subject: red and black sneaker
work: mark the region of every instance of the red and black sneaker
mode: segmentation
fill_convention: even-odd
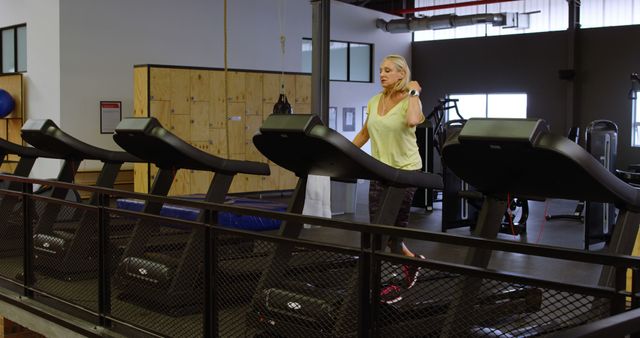
[[[408,289],[412,288],[415,284],[418,278],[420,271],[421,267],[414,265],[403,265],[402,267],[405,285],[406,289]],[[417,255],[414,257],[421,259],[427,259],[422,255]]]
[[[401,297],[402,288],[399,286],[395,285],[391,285],[383,286],[380,292],[380,301],[381,303],[392,304],[402,300],[402,295]]]

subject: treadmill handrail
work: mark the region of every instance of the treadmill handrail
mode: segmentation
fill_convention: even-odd
[[[403,187],[412,187],[441,189],[443,185],[442,178],[438,175],[417,170],[405,170],[392,167],[374,158],[355,145],[341,134],[323,125],[316,115],[286,115],[270,116],[253,140],[257,148],[268,158],[285,169],[292,171],[301,177],[311,174],[329,177],[340,180],[366,179],[382,181],[392,186]],[[293,124],[289,122],[296,120]]]
[[[1,152],[8,154],[16,155],[20,157],[37,158],[41,157],[43,158],[64,159],[60,155],[48,152],[35,148],[31,147],[23,146],[0,138],[0,146]]]
[[[147,118],[125,118],[116,128],[114,139],[122,148],[139,157],[154,164],[160,168],[186,169],[201,170],[232,174],[270,175],[269,165],[260,162],[225,159],[205,152],[193,146],[175,135],[162,126],[156,118],[151,117]]]
[[[126,152],[107,150],[88,144],[68,134],[62,130],[51,120],[29,119],[22,128],[21,133],[24,140],[35,147],[39,149],[54,153],[61,158],[71,158],[79,160],[98,160],[107,163],[144,162],[144,161]]]
[[[485,194],[504,194],[508,193],[537,198],[556,198],[611,203],[628,210],[640,211],[640,191],[620,179],[608,170],[596,159],[584,149],[564,136],[551,134],[548,130],[541,131],[539,135],[529,143],[520,141],[507,141],[495,138],[493,130],[497,130],[514,121],[506,119],[494,119],[482,122],[487,126],[484,136],[476,133],[473,140],[463,140],[460,136],[468,125],[475,122],[471,118],[460,133],[450,135],[443,148],[443,159],[456,175]]]

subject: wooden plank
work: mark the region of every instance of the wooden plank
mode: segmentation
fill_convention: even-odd
[[[190,193],[193,194],[199,193],[206,194],[213,177],[213,173],[208,171],[204,171],[190,170]]]
[[[251,143],[252,141],[253,136],[258,132],[263,122],[263,119],[261,115],[259,116],[251,115],[247,115],[245,118],[246,122],[245,123],[245,130],[246,128],[245,136],[247,141]]]
[[[225,88],[225,81],[224,72],[218,71],[210,71],[210,105],[209,110],[210,116],[209,118],[210,128],[226,128],[226,118],[227,116],[226,111]]]
[[[209,102],[201,101],[195,101],[191,103],[190,136],[190,141],[209,141]]]
[[[311,102],[311,77],[308,75],[295,75],[295,91],[296,89],[295,103],[310,104]]]
[[[227,128],[229,147],[229,154],[244,154],[245,130],[246,117],[245,114],[245,103],[229,103],[228,106],[229,111],[228,112]]]
[[[245,192],[257,192],[262,191],[264,190],[263,185],[264,187],[264,177],[261,175],[247,175],[246,180]]]
[[[210,85],[210,71],[204,70],[190,70],[190,85],[191,101],[210,101],[211,94]]]
[[[239,102],[243,103],[246,102],[245,84],[246,78],[246,72],[227,72],[227,84],[228,88],[227,95],[227,102]]]
[[[216,129],[209,129],[210,141],[209,152],[214,155],[224,158],[228,158],[227,146],[226,131],[225,129],[221,129],[216,128]]]
[[[150,103],[149,116],[157,118],[160,123],[166,128],[170,128],[171,124],[171,101],[163,101],[151,100]]]
[[[148,193],[149,181],[148,169],[149,165],[144,163],[134,163],[133,169],[134,175],[134,191],[141,193]]]
[[[0,75],[0,89],[3,89],[9,93],[12,97],[15,103],[14,109],[12,113],[4,117],[6,118],[13,118],[22,119],[24,116],[24,105],[22,101],[24,97],[24,93],[23,80],[22,74],[8,74],[4,75]]]
[[[297,182],[297,177],[291,172],[283,168],[280,168],[279,173],[279,183],[278,190],[287,190],[294,189]]]
[[[172,69],[168,68],[157,68],[151,67],[149,70],[150,74],[149,79],[150,83],[148,84],[150,93],[149,94],[151,100],[164,100],[169,101],[172,99],[171,90],[171,82]],[[147,86],[146,73],[144,77],[144,82],[140,81],[140,84],[145,85],[139,90],[146,92],[147,90]],[[134,85],[138,83],[135,81]]]
[[[17,165],[18,164],[14,162],[6,163],[8,162],[3,162],[1,166],[0,164],[0,172],[5,173],[10,173],[10,174],[14,172]]]
[[[191,131],[190,126],[191,125],[190,120],[188,116],[181,115],[171,114],[170,119],[171,122],[170,127],[171,132],[183,140],[188,142],[191,140],[190,131]]]
[[[22,145],[23,141],[21,135],[22,119],[15,118],[7,119],[8,127],[7,140],[10,142]],[[8,159],[14,161],[18,161],[19,159],[18,155],[8,155]]]
[[[263,87],[262,89],[263,73],[246,73],[245,91],[246,95],[246,115],[262,115]]]
[[[177,172],[170,190],[168,196],[175,196],[186,195],[191,193],[190,186],[191,188],[191,182],[190,184],[191,179],[190,170],[180,169]]]
[[[3,119],[0,119],[0,138],[7,140],[7,134],[8,130],[7,127],[8,125],[7,120]]]
[[[263,102],[268,103],[273,107],[273,104],[278,100],[280,89],[280,74],[266,73],[268,74],[263,74]]]
[[[187,69],[171,69],[171,90],[172,114],[189,115],[190,101],[190,71]]]
[[[263,102],[263,121],[270,115],[273,113],[273,109],[274,103],[269,102],[265,102],[264,104]]]
[[[295,103],[292,108],[294,114],[311,114],[311,110],[310,103]]]
[[[135,67],[134,70],[134,98],[133,117],[144,117],[148,116],[149,110],[148,104],[149,98],[149,86],[148,88],[149,81],[148,77],[149,71],[149,67]]]
[[[279,188],[280,167],[273,163],[269,161],[270,175],[263,178],[263,190],[270,191],[278,190]]]

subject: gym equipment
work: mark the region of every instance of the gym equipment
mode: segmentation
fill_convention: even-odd
[[[55,203],[47,203],[34,228],[33,242],[35,254],[34,259],[34,266],[41,272],[49,274],[61,279],[83,278],[82,274],[97,275],[98,239],[98,224],[96,216],[93,212],[77,208],[72,220],[65,222],[60,222],[57,215],[61,213],[62,205]],[[65,174],[63,181],[71,183],[82,160],[98,160],[104,163],[96,183],[97,187],[112,188],[121,166],[126,162],[142,162],[141,160],[125,152],[112,151],[99,148],[85,143],[71,136],[63,131],[51,120],[28,120],[22,128],[22,136],[24,140],[37,148],[65,159],[63,170]],[[66,195],[68,189],[54,188],[51,193],[51,197],[61,199]],[[100,203],[98,194],[92,194],[89,201],[89,205],[96,205]],[[116,227],[116,220],[111,220],[110,226]]]
[[[585,134],[585,140],[586,150],[595,158],[611,173],[615,174],[615,165],[617,154],[617,138],[618,128],[616,124],[611,121],[605,120],[597,120],[590,123],[587,128]],[[584,221],[585,225],[584,240],[584,247],[587,251],[590,245],[602,242],[607,241],[611,235],[616,217],[616,208],[614,204],[587,200],[585,203],[585,214]]]
[[[188,313],[201,306],[204,300],[202,287],[204,261],[199,260],[205,257],[202,253],[205,247],[205,233],[202,227],[187,229],[188,235],[182,248],[175,250],[159,251],[149,250],[147,245],[152,237],[159,232],[162,226],[141,218],[135,226],[130,240],[117,267],[115,278],[121,291],[118,298],[130,301],[175,315]],[[130,118],[120,121],[113,138],[123,149],[156,165],[159,170],[150,192],[153,195],[166,196],[178,169],[202,170],[216,172],[203,201],[218,203],[223,203],[233,179],[236,174],[267,175],[271,172],[267,164],[255,162],[224,159],[204,152],[183,141],[167,130],[154,118]],[[143,212],[157,215],[161,213],[163,203],[149,201],[144,205]],[[215,224],[215,220],[207,219],[208,213],[200,212],[197,217],[197,221]],[[221,243],[221,252],[228,248],[232,243]]]
[[[8,115],[12,113],[15,107],[15,102],[13,98],[10,93],[3,89],[0,89],[0,118],[4,118],[8,116]]]
[[[11,256],[22,253],[23,248],[22,211],[20,207],[20,200],[17,196],[7,195],[3,195],[0,201],[0,215],[3,215],[4,221],[0,222],[0,257]],[[0,138],[0,161],[3,161],[7,154],[18,155],[20,158],[12,175],[22,177],[28,177],[37,158],[54,158],[59,159],[61,158],[53,154],[30,147],[25,147]],[[2,182],[2,188],[12,191],[22,191],[22,184],[17,182]],[[61,171],[58,179],[64,178],[63,171]]]
[[[587,151],[565,137],[551,134],[544,120],[524,119],[470,119],[460,133],[449,138],[443,149],[443,156],[450,168],[460,177],[471,184],[486,196],[482,214],[494,214],[493,219],[487,217],[486,222],[479,222],[476,229],[485,237],[495,236],[496,229],[484,225],[499,222],[505,202],[507,193],[539,199],[555,198],[590,201],[615,204],[619,209],[619,214],[606,250],[610,253],[627,255],[631,254],[640,220],[640,195],[635,188],[616,177]],[[469,332],[469,327],[460,324],[473,307],[468,301],[479,289],[471,280],[452,292],[459,296],[449,309],[442,334],[448,336],[457,336]],[[598,285],[613,287],[614,269],[607,266],[602,270]],[[486,250],[477,250],[467,255],[467,262],[488,261],[492,252]],[[594,311],[601,311],[602,307],[592,303]],[[470,166],[469,163],[483,163],[477,166]]]
[[[445,160],[441,158],[442,173],[444,184],[442,203],[442,231],[462,227],[468,227],[473,231],[483,202],[484,196],[473,187],[457,176],[448,167]],[[427,117],[428,121],[433,121],[433,143],[436,151],[442,157],[442,146],[450,135],[458,134],[466,122],[459,111],[457,105],[457,99],[444,98],[439,100],[433,110]],[[512,196],[507,204],[503,219],[501,223],[500,232],[513,235],[518,235],[526,232],[526,223],[528,216],[528,200]],[[444,122],[447,111],[454,111],[459,119]]]
[[[274,105],[273,110],[273,114],[280,115],[288,115],[292,114],[292,108],[286,96],[286,94],[282,93],[281,93],[278,100]]]
[[[443,184],[438,175],[416,171],[398,170],[376,160],[365,153],[341,135],[323,125],[316,115],[276,116],[272,115],[265,122],[253,140],[258,150],[275,163],[295,173],[300,178],[290,205],[290,212],[300,212],[304,201],[304,191],[308,174],[322,175],[341,180],[367,179],[383,181],[388,187],[383,191],[381,208],[370,222],[377,224],[394,224],[401,205],[406,187],[416,186],[424,188],[442,189]],[[258,284],[248,317],[248,325],[276,336],[286,336],[292,332],[301,332],[313,336],[350,336],[355,334],[354,322],[358,307],[359,290],[357,286],[360,278],[357,267],[340,273],[349,277],[345,285],[317,286],[314,279],[296,281],[286,278],[285,270],[291,258],[292,243],[279,243]],[[439,290],[428,298],[433,301],[424,302],[417,299],[414,294],[425,291],[421,286],[430,283],[418,283],[397,302],[380,308],[407,320],[402,323],[379,323],[384,327],[380,336],[390,336],[398,332],[396,325],[410,327],[447,308],[447,300],[442,297],[446,290]],[[490,299],[482,299],[478,306],[486,307],[488,313],[497,306],[507,306],[515,313],[536,307],[537,299],[535,291],[514,288],[505,290]],[[295,239],[300,235],[302,224],[284,221],[279,235]],[[376,236],[371,244],[374,249],[382,249],[382,243],[387,243],[387,236]],[[401,255],[401,241],[397,240],[390,251]],[[379,295],[372,293],[373,302],[379,302]],[[444,276],[427,276],[427,278],[448,278]],[[510,303],[513,298],[519,305]],[[415,335],[429,334],[422,332]]]

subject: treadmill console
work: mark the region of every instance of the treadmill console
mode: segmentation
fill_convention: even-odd
[[[531,147],[536,144],[540,136],[549,132],[549,128],[545,121],[540,119],[513,119],[491,118],[472,118],[466,122],[459,135],[458,139],[461,144],[489,144],[490,147],[494,146],[498,147],[505,144]]]
[[[307,133],[317,125],[324,125],[317,115],[307,114],[294,114],[292,115],[270,115],[264,122],[260,129],[260,133],[271,133],[275,132],[288,133]]]

